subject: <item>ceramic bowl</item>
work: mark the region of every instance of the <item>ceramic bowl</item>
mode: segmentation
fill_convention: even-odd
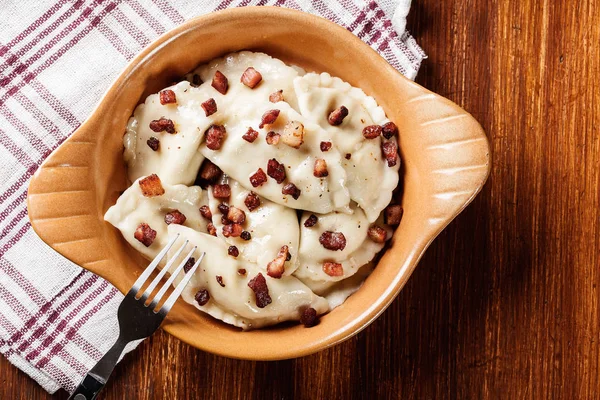
[[[205,315],[180,299],[162,326],[167,332],[197,348],[228,357],[259,360],[282,359],[303,356],[331,346],[356,334],[380,315],[399,293],[430,243],[472,200],[486,180],[490,169],[489,146],[485,133],[473,117],[453,103],[406,79],[371,48],[345,29],[324,19],[304,13],[281,8],[252,7],[226,10],[195,18],[163,35],[144,50],[127,66],[107,92],[94,112],[68,140],[52,153],[35,174],[29,186],[28,205],[31,224],[42,239],[62,255],[84,268],[105,278],[125,293],[148,263],[128,245],[118,230],[103,220],[103,215],[128,185],[122,153],[122,139],[127,121],[134,109],[146,96],[159,90],[200,64],[233,51],[246,50],[260,51],[315,72],[326,71],[362,89],[377,100],[400,130],[402,203],[405,215],[389,246],[362,287],[342,305],[323,317],[319,325],[309,329],[299,325],[287,324],[266,329],[243,332]]]

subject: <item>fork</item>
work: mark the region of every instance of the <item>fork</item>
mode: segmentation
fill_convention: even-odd
[[[177,233],[159,253],[136,281],[121,303],[118,310],[119,336],[111,348],[87,374],[69,398],[75,400],[94,400],[106,383],[127,344],[135,340],[147,338],[157,330],[202,261],[205,253],[201,255],[164,303],[158,310],[154,310],[163,296],[196,250],[196,245],[192,248],[151,301],[145,304],[152,292],[188,244],[188,240],[179,248],[173,257],[168,260],[165,266],[157,275],[140,297],[136,297],[144,284],[179,237]]]

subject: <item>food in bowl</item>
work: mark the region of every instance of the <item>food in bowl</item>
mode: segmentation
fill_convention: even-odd
[[[307,326],[315,325],[319,316],[339,305],[360,286],[373,267],[370,263],[384,246],[402,215],[401,206],[388,204],[399,181],[398,130],[375,101],[361,90],[325,73],[309,73],[262,53],[242,51],[212,61],[199,67],[180,82],[151,95],[137,107],[128,124],[124,139],[124,156],[132,184],[105,214],[105,219],[119,229],[127,241],[147,258],[153,258],[172,234],[179,234],[206,253],[206,259],[183,294],[184,300],[216,318],[244,329],[258,328],[289,320],[299,320]]]

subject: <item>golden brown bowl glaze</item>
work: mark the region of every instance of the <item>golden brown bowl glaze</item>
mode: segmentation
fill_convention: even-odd
[[[260,51],[315,72],[327,71],[372,95],[399,127],[403,186],[401,200],[405,213],[388,249],[362,287],[342,305],[323,317],[319,325],[310,329],[290,324],[259,330],[244,332],[213,319],[180,300],[172,310],[163,326],[166,331],[197,348],[228,357],[259,360],[275,360],[302,356],[318,351],[347,339],[366,327],[392,302],[408,279],[429,244],[472,200],[481,189],[490,171],[489,145],[483,130],[473,117],[453,103],[406,79],[371,48],[342,27],[316,16],[281,8],[251,7],[226,10],[196,18],[163,35],[134,59],[113,84],[88,120],[42,164],[30,183],[28,198],[29,216],[34,229],[44,241],[73,262],[107,279],[122,292],[126,292],[148,263],[128,245],[117,229],[103,221],[103,215],[128,185],[122,153],[122,139],[126,124],[134,109],[146,96],[159,90],[200,64],[233,51],[246,50]]]

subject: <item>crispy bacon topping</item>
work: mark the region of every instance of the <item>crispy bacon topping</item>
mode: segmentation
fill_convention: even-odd
[[[249,127],[247,132],[242,136],[243,139],[250,143],[253,143],[256,139],[258,136],[258,131],[255,130],[250,127]]]
[[[185,273],[189,272],[195,263],[196,261],[194,257],[190,257],[186,262],[186,263],[184,266],[184,271]]]
[[[270,297],[266,280],[262,273],[258,273],[255,277],[248,282],[248,286],[252,289],[255,295],[256,303],[257,307],[263,308],[269,305],[272,301],[271,297]]]
[[[371,125],[365,127],[362,132],[364,137],[367,139],[373,139],[378,137],[382,133],[382,129],[381,126],[377,125]]]
[[[324,272],[328,275],[333,277],[342,276],[343,274],[343,268],[342,264],[334,262],[325,262],[322,268]]]
[[[227,93],[228,87],[228,80],[226,76],[219,71],[216,71],[211,84],[213,88],[214,88],[220,93],[224,95]]]
[[[230,205],[227,215],[228,220],[234,223],[238,224],[242,224],[246,221],[246,216],[244,211],[238,208],[231,206]]]
[[[213,195],[215,198],[224,199],[229,198],[231,194],[231,189],[229,185],[230,184],[215,184],[213,187]]]
[[[228,214],[229,210],[229,206],[223,203],[221,203],[218,205],[218,209],[221,214],[225,216]]]
[[[147,140],[147,145],[154,151],[158,151],[158,150],[160,146],[160,140],[153,136]]]
[[[384,211],[384,220],[386,224],[391,225],[398,225],[401,221],[403,214],[403,209],[401,205],[389,205]]]
[[[344,249],[346,245],[346,239],[343,233],[341,232],[325,231],[327,232],[323,232],[319,239],[319,241],[326,249],[335,251]]]
[[[268,161],[267,168],[267,175],[276,180],[277,183],[280,184],[284,181],[286,177],[286,173],[285,166],[277,161],[277,160],[273,158]]]
[[[238,272],[237,270],[238,275],[243,276],[245,276],[247,272],[246,269],[238,269]]]
[[[331,112],[328,117],[328,121],[330,125],[335,126],[340,125],[348,114],[348,109],[344,106],[343,105]]]
[[[217,232],[216,228],[211,221],[207,225],[207,231],[210,235],[215,236],[217,236]]]
[[[251,213],[253,211],[259,207],[261,203],[259,196],[255,193],[251,191],[246,197],[244,201],[244,203]]]
[[[232,245],[233,246],[229,246],[228,251],[228,255],[233,256],[231,257],[237,258],[239,255],[239,251],[237,247]]]
[[[208,291],[205,289],[201,289],[196,293],[195,298],[196,302],[201,306],[203,306],[207,304],[210,299],[210,295]]]
[[[304,226],[308,228],[311,227],[312,227],[317,224],[318,220],[318,218],[316,215],[312,214],[311,214],[304,223]]]
[[[217,105],[214,99],[213,98],[209,98],[209,99],[202,103],[201,106],[203,109],[205,113],[206,117],[207,117],[217,112]]]
[[[210,221],[212,220],[212,213],[208,205],[204,205],[199,208],[199,209],[201,216]]]
[[[134,233],[134,238],[141,242],[144,246],[149,247],[154,241],[156,237],[157,232],[150,227],[147,223],[140,223],[136,229]]]
[[[269,131],[266,136],[266,140],[267,144],[272,145],[276,145],[279,143],[281,136],[281,135],[273,131]]]
[[[327,141],[322,141],[320,144],[320,149],[322,152],[326,152],[330,150],[332,146],[332,143]]]
[[[276,103],[280,101],[284,101],[283,92],[283,90],[279,90],[277,91],[272,93],[269,97],[269,101],[273,103]]]
[[[226,130],[224,126],[220,125],[211,125],[205,133],[207,147],[212,150],[219,150],[222,146],[224,140],[226,136]]]
[[[240,80],[243,84],[252,89],[258,85],[262,79],[262,75],[252,67],[248,67],[244,72],[242,75]]]
[[[217,274],[216,279],[217,283],[218,282],[221,287],[225,287],[225,282],[224,284],[223,278],[222,276],[218,276]]]
[[[254,188],[258,187],[265,183],[267,180],[267,176],[264,171],[260,168],[254,174],[250,176],[250,182]]]
[[[177,102],[175,93],[171,90],[167,89],[160,92],[159,91],[160,103],[163,105],[167,104],[176,103]]]
[[[383,136],[387,139],[389,139],[394,136],[398,135],[398,129],[395,123],[391,122],[388,122],[382,126],[382,132]]]
[[[227,224],[223,226],[222,231],[224,236],[227,237],[239,237],[243,231],[242,225],[233,223],[231,224]]]
[[[307,307],[302,313],[300,317],[300,321],[306,328],[315,326],[318,322],[317,311],[313,308],[311,307]]]
[[[240,236],[241,238],[242,239],[246,241],[251,240],[251,236],[250,232],[246,231],[243,231]]]
[[[321,178],[323,177],[327,177],[328,175],[327,165],[325,160],[323,159],[317,159],[316,161],[315,159],[314,169],[313,173],[315,177]]]
[[[267,268],[267,274],[273,278],[279,279],[283,274],[285,270],[285,263],[287,260],[289,253],[289,249],[287,245],[283,245],[280,249],[276,258],[272,261],[268,263]]]
[[[162,117],[160,119],[151,121],[149,125],[150,129],[155,132],[161,132],[165,131],[168,133],[172,134],[176,133],[174,124],[172,120]]]
[[[261,121],[259,125],[260,130],[261,129],[266,125],[273,124],[277,119],[280,113],[280,110],[276,109],[272,109],[274,110],[269,110],[265,112],[262,116]]]
[[[297,121],[288,121],[284,127],[283,132],[282,139],[283,143],[289,146],[297,149],[303,144],[304,132],[304,125]]]
[[[387,162],[388,167],[392,167],[396,165],[397,163],[397,146],[394,142],[390,141],[381,144],[381,146],[382,152],[384,157]]]
[[[184,224],[186,220],[186,216],[178,210],[175,210],[165,214],[164,220],[167,225],[174,224],[180,225]]]
[[[301,193],[301,190],[296,187],[293,183],[289,183],[285,185],[284,185],[282,189],[282,194],[289,195],[290,195],[296,200],[298,199]]]
[[[345,156],[346,160],[350,160],[351,159],[351,155],[350,153],[346,153]]]
[[[221,169],[218,166],[207,159],[205,159],[200,170],[197,180],[199,184],[205,188],[210,184],[214,184],[218,179],[222,173]]]
[[[386,239],[387,233],[384,229],[376,225],[374,225],[368,228],[368,237],[373,241],[377,243],[384,243]]]
[[[165,192],[160,179],[156,174],[152,174],[138,181],[143,196],[148,197],[154,197],[163,195]]]

